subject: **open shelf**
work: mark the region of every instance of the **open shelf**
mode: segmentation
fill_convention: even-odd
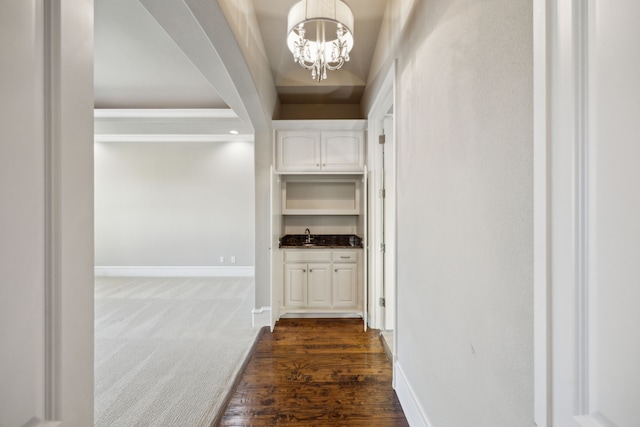
[[[360,215],[360,181],[343,179],[329,180],[298,179],[284,182],[282,189],[282,214],[287,215]]]

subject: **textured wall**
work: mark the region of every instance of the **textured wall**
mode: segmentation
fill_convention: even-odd
[[[96,266],[217,266],[221,265],[254,266],[254,203],[253,144],[249,142],[209,143],[106,143],[96,143],[95,157],[96,223]],[[230,264],[230,256],[236,256],[236,264]],[[225,263],[218,262],[220,255],[225,257]]]
[[[398,276],[398,362],[434,426],[512,427],[533,425],[532,210],[532,2],[523,0],[452,0],[390,1],[374,64],[381,72],[370,76],[370,82],[378,82],[393,59],[397,58],[397,79],[398,213]]]

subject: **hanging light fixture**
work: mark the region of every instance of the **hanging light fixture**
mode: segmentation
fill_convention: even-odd
[[[288,47],[293,54],[294,60],[304,68],[311,71],[312,78],[319,82],[327,77],[327,70],[333,71],[341,68],[343,64],[349,60],[349,53],[353,46],[353,37],[354,19],[350,8],[342,0],[301,0],[290,9],[288,16],[288,28],[287,43]]]

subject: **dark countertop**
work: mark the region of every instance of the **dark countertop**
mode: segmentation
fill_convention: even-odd
[[[301,235],[286,235],[280,238],[280,248],[289,249],[321,249],[344,248],[363,248],[362,240],[359,236],[353,235],[311,235],[310,243],[307,243],[307,237],[306,233]]]

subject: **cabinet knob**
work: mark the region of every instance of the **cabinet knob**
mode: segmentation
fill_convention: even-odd
[[[338,271],[338,269],[336,269],[333,271],[337,273]]]
[[[303,273],[307,272],[306,271],[306,269],[303,269]]]
[[[321,166],[319,165],[321,164],[316,164],[317,167]]]
[[[312,273],[312,269],[309,269],[309,272]]]

